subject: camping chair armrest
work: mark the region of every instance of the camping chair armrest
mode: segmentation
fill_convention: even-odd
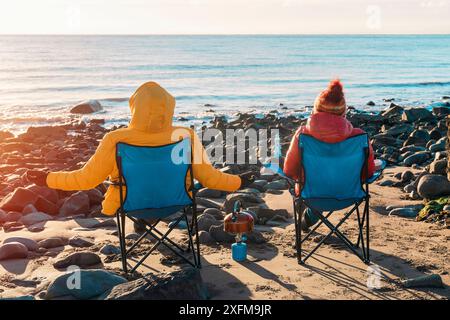
[[[384,169],[385,169],[387,164],[386,163],[384,160],[380,160],[382,161],[382,164],[380,168],[369,178],[368,178],[366,182],[369,184],[371,184],[378,180],[381,176],[383,173]]]
[[[121,186],[121,183],[120,182],[116,182],[108,180],[104,180],[106,181],[102,182],[108,186]]]

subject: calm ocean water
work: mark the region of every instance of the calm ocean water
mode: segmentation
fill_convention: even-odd
[[[344,82],[348,104],[361,108],[381,109],[385,107],[384,98],[393,98],[401,105],[427,105],[440,100],[443,95],[450,95],[450,35],[438,36],[427,36],[0,36],[0,128],[20,132],[32,124],[52,123],[68,119],[70,106],[82,100],[98,98],[106,110],[94,116],[106,118],[109,123],[123,123],[129,119],[127,99],[142,82],[156,80],[177,98],[177,118],[182,116],[194,122],[200,122],[213,116],[208,110],[213,109],[220,114],[230,115],[238,111],[262,112],[280,108],[281,103],[289,109],[285,112],[308,112],[304,107],[312,104],[317,93],[325,88],[330,78],[339,76]],[[365,105],[370,99],[377,104],[373,108]]]

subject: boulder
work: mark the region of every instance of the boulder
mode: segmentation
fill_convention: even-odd
[[[38,211],[47,213],[48,214],[53,215],[57,215],[59,211],[57,205],[50,201],[49,201],[41,196],[38,196],[38,197],[34,205]]]
[[[393,103],[391,103],[390,107],[382,112],[381,115],[383,117],[387,118],[396,117],[400,117],[402,114],[404,110],[404,108]]]
[[[11,237],[9,238],[8,238],[3,241],[3,244],[9,243],[16,242],[20,243],[26,246],[29,251],[36,251],[39,247],[38,243],[35,241],[31,239],[22,237]]]
[[[433,161],[430,165],[430,169],[429,170],[430,174],[446,175],[447,173],[447,159],[440,159],[442,160],[437,160]]]
[[[221,198],[223,194],[223,192],[219,190],[210,189],[206,188],[202,188],[204,189],[199,190],[196,194],[197,197],[214,198]]]
[[[76,105],[71,108],[70,113],[75,114],[89,114],[103,110],[101,105],[98,101],[94,100],[89,100],[80,103]]]
[[[24,244],[17,242],[9,242],[11,243],[6,243],[1,245],[0,248],[0,261],[4,260],[15,259],[22,259],[27,258],[28,254],[28,250],[26,246]]]
[[[45,239],[38,242],[39,247],[42,248],[49,249],[58,247],[62,247],[66,245],[67,243],[67,239],[62,238],[58,237],[51,237],[46,239]]]
[[[102,203],[104,197],[101,191],[95,188],[95,189],[88,190],[86,193],[87,193],[89,200],[91,206],[97,205]]]
[[[409,170],[407,170],[402,173],[400,178],[401,182],[405,183],[409,183],[413,178],[414,180],[414,174]]]
[[[408,108],[410,109],[405,109],[402,115],[402,120],[407,121],[405,122],[413,123],[419,121],[430,120],[434,118],[434,115],[430,111],[425,108]]]
[[[216,218],[210,214],[204,213],[198,217],[198,227],[199,231],[209,231],[211,226],[216,225],[220,225],[221,223],[220,221],[216,220]]]
[[[38,212],[38,211],[34,205],[33,204],[30,204],[26,205],[22,211],[22,214],[25,215],[31,213]]]
[[[34,212],[21,217],[19,220],[19,222],[20,222],[26,226],[34,225],[34,224],[51,220],[53,219],[53,217],[45,213],[41,212]]]
[[[13,192],[7,195],[0,203],[0,208],[7,211],[14,211],[21,212],[27,205],[35,203],[38,197],[35,193],[25,188],[19,187]]]
[[[117,255],[121,253],[121,252],[120,248],[111,244],[106,244],[101,248],[99,252],[102,254],[107,255]]]
[[[73,194],[69,197],[65,199],[59,211],[60,216],[70,216],[89,213],[90,205],[90,201],[89,197],[86,192],[80,191]]]
[[[430,158],[430,154],[426,151],[420,151],[422,152],[418,152],[404,159],[404,165],[409,166],[416,165],[420,165],[424,163]]]
[[[211,236],[208,231],[199,231],[198,235],[199,237],[199,243],[202,244],[212,244],[216,242]]]
[[[42,186],[33,185],[29,187],[26,188],[29,190],[33,192],[37,195],[42,197],[51,202],[55,204],[58,202],[59,198],[58,192],[54,189]]]
[[[265,203],[264,202],[261,198],[254,194],[248,193],[234,193],[227,196],[222,208],[226,213],[230,213],[233,211],[235,202],[240,201],[243,207],[246,208],[256,206],[259,204]]]
[[[435,143],[430,146],[429,147],[429,151],[432,152],[436,152],[445,151],[446,147],[446,138],[442,138]]]
[[[203,300],[208,299],[209,296],[199,270],[195,268],[190,268],[166,274],[148,274],[139,279],[118,285],[113,288],[101,297],[106,300]]]
[[[90,247],[94,245],[94,243],[91,239],[79,236],[74,236],[69,239],[68,244],[72,246],[73,247]]]
[[[210,230],[209,231],[210,236],[216,241],[220,243],[231,243],[235,240],[235,236],[232,234],[225,232],[223,222],[222,224],[215,226],[216,225],[211,226]]]
[[[420,196],[425,199],[435,199],[444,196],[450,195],[450,183],[445,176],[432,174],[429,174],[422,176],[418,184],[417,191]]]
[[[71,296],[73,298],[82,300],[94,298],[110,290],[116,286],[127,282],[126,279],[114,273],[103,270],[74,270],[74,271],[60,275],[54,280],[50,284],[44,297],[44,299],[50,300],[51,299],[59,299],[63,297]]]
[[[214,208],[208,208],[203,211],[203,214],[207,214],[212,216],[217,220],[223,220],[224,218],[224,214],[221,210]]]
[[[53,265],[55,268],[60,269],[66,268],[70,266],[74,265],[80,268],[88,267],[102,263],[100,257],[96,253],[85,251],[87,252],[76,252],[56,261]]]

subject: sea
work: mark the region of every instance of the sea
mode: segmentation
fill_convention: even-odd
[[[141,84],[147,81],[156,81],[176,97],[177,105],[174,121],[195,124],[207,123],[216,115],[234,116],[239,112],[249,112],[261,115],[270,111],[282,114],[308,115],[316,96],[334,78],[340,78],[344,85],[348,105],[367,111],[379,111],[389,106],[391,102],[405,106],[430,106],[442,104],[450,94],[450,35],[207,35],[89,36],[83,35],[53,36],[1,35],[0,40],[0,129],[20,133],[30,126],[55,124],[68,121],[76,116],[70,114],[70,107],[84,100],[99,100],[104,110],[93,115],[81,116],[82,121],[92,118],[104,118],[107,126],[127,123],[130,117],[128,99]]]

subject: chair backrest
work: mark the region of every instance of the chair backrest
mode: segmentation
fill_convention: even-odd
[[[316,139],[309,135],[301,134],[299,138],[299,147],[301,151],[301,164],[303,168],[304,176],[304,183],[300,196],[319,210],[339,210],[347,207],[365,197],[367,192],[363,189],[362,176],[363,170],[367,163],[369,142],[367,134],[363,134],[351,137],[339,143],[326,143]]]
[[[186,185],[186,179],[190,173],[191,187],[193,178],[191,162],[191,143],[190,139],[184,139],[180,141],[172,144],[157,146],[137,146],[124,143],[118,143],[116,147],[116,156],[118,168],[126,187],[126,193],[123,208],[126,212],[150,209],[155,209],[179,206],[186,206],[193,203]]]

